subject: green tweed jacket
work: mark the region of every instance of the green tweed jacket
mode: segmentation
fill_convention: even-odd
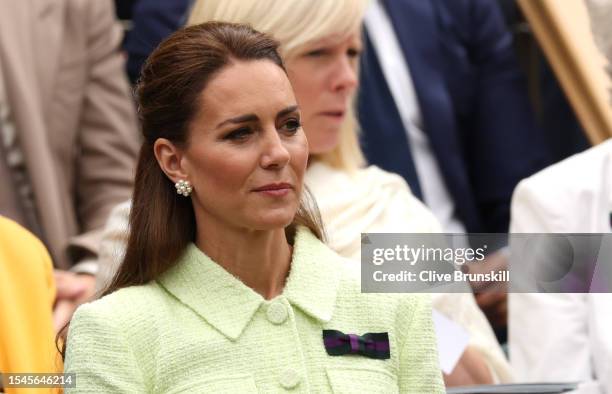
[[[337,255],[304,228],[300,228],[296,235],[290,272],[283,293],[272,300],[266,300],[206,256],[193,244],[188,247],[178,264],[159,279],[148,284],[123,289],[94,302],[82,305],[75,314],[70,325],[64,372],[76,374],[76,388],[67,392],[120,393],[275,393],[282,392],[305,393],[444,393],[443,384],[437,358],[429,298],[425,295],[389,294],[361,294],[358,266]],[[388,333],[390,359],[376,359],[357,354],[331,356],[326,352],[322,335],[323,329],[338,330],[346,334]]]

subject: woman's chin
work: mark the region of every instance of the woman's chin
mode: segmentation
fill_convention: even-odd
[[[339,145],[340,141],[340,129],[332,128],[327,131],[320,131],[320,135],[309,135],[307,132],[307,136],[309,144],[309,155],[322,155],[327,154],[333,151]]]
[[[259,218],[253,221],[251,227],[258,230],[266,231],[270,231],[279,229],[283,229],[288,226],[292,223],[295,217],[295,212],[292,214],[276,214],[268,216],[264,218]]]
[[[338,139],[334,139],[330,141],[323,141],[317,144],[310,145],[309,155],[313,156],[320,156],[331,153],[338,145]]]

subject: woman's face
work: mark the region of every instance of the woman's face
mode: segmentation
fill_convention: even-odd
[[[308,144],[300,124],[300,115],[290,82],[282,69],[269,60],[238,61],[225,68],[208,83],[200,98],[200,108],[190,127],[188,145],[178,156],[178,166],[193,187],[192,196],[198,222],[202,220],[212,225],[226,225],[253,230],[267,230],[286,226],[291,223],[299,205],[303,178],[308,158]]]
[[[302,112],[302,120],[312,154],[318,154],[330,152],[338,145],[341,126],[346,116],[347,110],[358,83],[357,74],[358,59],[362,46],[359,31],[346,37],[339,37],[329,36],[310,44],[299,53],[286,62],[290,79]]]

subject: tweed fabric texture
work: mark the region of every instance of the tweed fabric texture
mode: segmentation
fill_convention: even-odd
[[[67,392],[143,392],[166,393],[188,392],[269,393],[289,391],[299,393],[444,393],[443,385],[437,360],[429,297],[425,295],[391,294],[361,294],[358,267],[331,251],[305,228],[300,228],[296,234],[290,272],[282,294],[270,300],[266,300],[205,255],[193,244],[188,247],[178,264],[159,279],[146,285],[123,289],[78,309],[70,325],[65,371],[77,373],[77,388]],[[357,355],[329,356],[324,347],[322,329],[333,329],[345,332],[389,332],[390,359],[379,360]]]

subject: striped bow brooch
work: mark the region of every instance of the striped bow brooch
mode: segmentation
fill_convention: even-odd
[[[323,330],[323,341],[327,354],[331,356],[338,356],[350,354],[355,354],[377,359],[390,359],[390,349],[388,336],[388,332],[378,333],[367,333],[361,336],[354,334],[345,334],[340,331],[334,330]]]

